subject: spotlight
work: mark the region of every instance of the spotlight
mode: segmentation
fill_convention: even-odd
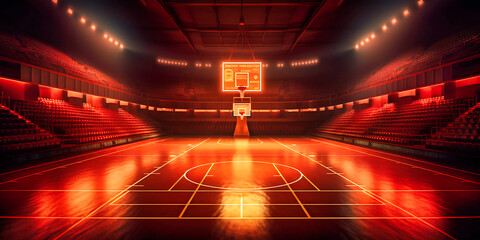
[[[374,39],[375,38],[375,34],[372,33],[371,35],[371,39]]]
[[[69,15],[73,15],[73,10],[70,8],[68,8],[67,12]]]
[[[108,34],[106,33],[102,36],[106,39],[108,38]]]
[[[96,25],[92,24],[91,27],[92,31],[95,31],[96,29]]]
[[[362,47],[364,45],[364,41],[362,41],[361,44]]]
[[[394,17],[391,21],[392,25],[395,25],[397,23],[397,19],[395,18]]]
[[[110,42],[113,42],[113,38],[111,36],[109,39]]]
[[[369,38],[366,38],[365,42],[368,43],[369,42]]]
[[[119,46],[117,45],[119,44],[118,41],[115,41],[115,45]]]
[[[86,23],[86,20],[83,16],[80,20],[81,23],[84,24]]]
[[[123,49],[124,49],[124,45],[122,44],[120,44],[120,48]]]
[[[424,1],[422,0],[418,0],[417,3],[419,7],[423,6],[424,5]]]
[[[387,31],[388,28],[387,25],[383,25],[382,28],[383,31]]]
[[[410,13],[408,9],[407,9],[403,11],[403,14],[406,18]]]
[[[359,44],[356,44],[355,47],[355,49],[359,49]]]
[[[58,0],[52,0],[52,3],[56,4],[54,5],[58,4]]]

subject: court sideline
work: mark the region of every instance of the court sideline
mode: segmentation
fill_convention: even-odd
[[[201,238],[228,238],[233,236],[267,238],[312,237],[381,238],[396,236],[403,238],[462,238],[479,236],[479,232],[464,227],[479,223],[480,209],[476,201],[480,196],[480,174],[411,158],[318,138],[262,138],[238,139],[218,138],[173,138],[153,139],[98,151],[49,163],[0,174],[1,210],[0,220],[3,224],[0,237],[15,239],[15,232],[23,231],[27,237],[59,239],[96,237],[102,238],[192,237]]]

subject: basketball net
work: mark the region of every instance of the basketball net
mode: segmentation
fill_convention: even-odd
[[[243,120],[245,113],[246,112],[240,112],[239,111],[241,120]]]

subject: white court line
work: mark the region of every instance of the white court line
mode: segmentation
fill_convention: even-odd
[[[205,175],[198,186],[197,187],[186,204],[181,212],[178,217],[179,218],[183,217],[183,216],[187,209],[190,203],[191,203],[200,187],[201,187],[201,185],[205,179],[206,177],[213,167],[215,163],[211,163],[211,164]]]
[[[283,176],[280,171],[276,166],[275,163],[272,163],[273,166],[279,174],[283,180],[286,184],[286,185],[289,189],[294,197],[297,201],[300,206],[308,218],[311,218],[311,216],[304,206],[300,199],[298,197],[290,186],[290,185],[286,179]]]
[[[35,173],[30,174],[20,177],[2,182],[0,182],[0,185],[3,184],[15,181],[26,178],[31,176],[43,174],[43,173],[66,167],[72,165],[77,164],[81,162],[90,161],[90,160],[106,156],[116,153],[133,149],[139,147],[151,144],[160,142],[165,140],[167,139],[160,139],[162,140],[158,140],[151,142],[146,143],[139,145],[133,146],[133,147],[120,150],[105,154],[99,155],[85,159],[79,160],[75,162],[56,167],[42,171]]]
[[[366,155],[338,155],[330,154],[326,154],[324,155],[307,155],[310,157],[317,157],[321,156],[319,157],[326,156],[368,156]],[[301,144],[304,145],[319,145],[317,144]]]
[[[430,162],[404,156],[396,154],[381,151],[374,149],[365,149],[363,150],[375,152],[397,157],[410,160],[427,164],[444,168],[457,171],[466,173],[474,175],[480,176],[480,173],[477,173],[464,170],[450,167]],[[369,155],[373,155],[371,153],[367,153],[357,150],[351,149],[338,145],[335,144],[317,140],[318,139],[309,138],[310,140],[321,143],[324,143],[340,147]],[[391,160],[397,163],[402,163],[404,162],[399,162],[395,160]],[[360,147],[360,146],[352,145],[353,146],[361,148]]]
[[[240,215],[242,219],[243,217],[243,204],[244,206],[243,201],[243,194],[241,195],[240,204]]]
[[[299,204],[297,203],[290,204],[286,203],[276,203],[272,204],[264,203],[266,204],[258,203],[243,203],[243,195],[240,203],[223,204],[219,203],[217,204],[211,203],[213,204],[206,203],[188,204],[190,206],[242,206],[240,207],[247,206],[299,206]],[[339,204],[333,203],[329,204],[329,203],[322,204],[318,203],[311,203],[307,204],[302,202],[302,205],[309,206],[374,206],[387,205],[384,203],[366,203],[364,204],[360,203],[354,204],[356,203],[344,203],[346,204],[338,203]],[[128,206],[183,206],[188,205],[185,203],[158,203],[160,204],[150,203],[143,204],[141,203],[137,204],[133,203],[117,203],[109,205]]]
[[[121,157],[161,157],[169,155],[167,154],[116,154],[112,156]]]
[[[402,216],[394,217],[369,217],[365,216],[361,217],[341,216],[337,217],[313,217],[309,218],[305,217],[271,217],[267,216],[255,217],[246,217],[242,218],[238,217],[183,217],[181,218],[175,217],[118,217],[100,216],[94,217],[90,216],[85,219],[98,220],[246,220],[244,219],[251,220],[415,220],[422,219],[420,220],[449,219],[480,219],[480,216],[435,216],[413,217],[406,217]],[[82,219],[85,218],[80,216],[78,217],[51,216],[0,216],[0,219]]]
[[[196,182],[188,178],[188,174],[191,170],[212,164],[213,163],[205,163],[207,164],[203,164],[195,166],[191,168],[184,172],[183,177],[184,178],[188,181],[192,183],[200,186],[207,187],[214,189],[233,190],[254,190],[267,189],[278,188],[290,185],[295,183],[301,180],[304,176],[304,174],[299,170],[293,167],[286,165],[277,163],[276,165],[288,168],[298,172],[299,176],[296,180],[290,182],[286,182],[286,184],[282,184],[271,186],[264,187],[250,188],[231,188],[214,186]],[[225,161],[223,162],[212,162],[214,163],[218,165],[218,164],[229,163],[236,163],[240,162],[251,163],[272,164],[274,164],[273,162],[251,161]],[[180,181],[181,177],[177,182]]]
[[[113,203],[118,200],[117,198],[121,196],[123,196],[128,193],[128,190],[132,187],[128,187],[121,192],[116,195],[100,206],[98,207],[82,218],[70,227],[64,231],[54,238],[54,240],[58,239],[65,235],[68,232],[93,215],[108,204]],[[182,156],[188,152],[199,146],[211,138],[207,138],[207,139],[192,147],[176,157],[171,159],[170,161],[157,168],[156,168],[150,173],[153,173],[165,166],[179,157]],[[135,185],[139,183],[145,179],[150,176],[150,174],[141,178],[131,185]]]
[[[452,236],[426,221],[420,218],[412,213],[383,198],[372,192],[346,177],[342,175],[338,175],[338,176],[355,185],[363,190],[366,194],[379,201],[384,203],[388,203],[393,206],[420,221],[426,225],[434,229],[448,237],[452,239],[457,239]],[[286,145],[272,138],[272,140],[285,147],[307,158],[321,166],[325,168],[327,167],[321,163],[319,163],[314,159],[294,149],[293,149]],[[332,172],[336,172],[335,171],[329,168],[326,168]]]
[[[121,144],[123,145],[118,145],[111,148],[106,148],[97,150],[90,152],[77,155],[70,157],[64,158],[57,160],[45,163],[32,166],[19,169],[6,172],[0,173],[0,176],[14,173],[28,170],[56,163],[76,158],[79,158],[85,156],[85,155],[96,154],[101,151],[102,152],[110,150],[112,150],[112,148],[119,148],[125,146],[129,144]],[[140,143],[144,141],[150,141],[155,139],[156,138],[152,138],[150,139],[146,139],[131,143],[132,144],[136,143]]]
[[[117,192],[122,191],[125,189],[0,189],[0,192]],[[369,189],[369,191],[376,192],[480,192],[480,189],[416,189]],[[332,192],[345,193],[358,192],[362,192],[365,190],[347,189],[331,189],[323,190],[301,189],[296,189],[295,192],[316,193],[325,193]],[[192,192],[195,190],[190,190],[186,189],[182,190],[157,190],[155,189],[145,190],[132,189],[128,192],[135,193],[164,193],[169,192],[173,193],[178,192]],[[229,190],[228,193],[248,193],[271,192],[291,192],[288,190],[249,190],[245,191],[241,190]],[[225,192],[225,190],[198,190],[198,192]]]
[[[455,176],[448,174],[440,172],[426,168],[403,162],[400,162],[396,160],[378,155],[372,154],[358,150],[350,148],[335,144],[327,142],[321,141],[319,141],[315,139],[310,139],[313,141],[319,142],[350,150],[366,154],[372,156],[376,157],[401,164],[409,166],[413,168],[421,169],[427,171],[435,173],[457,179],[458,180],[464,181],[480,185],[480,183],[466,179]],[[445,167],[446,168],[461,171],[461,170]]]
[[[222,145],[235,145],[235,143],[221,143],[221,139],[223,138],[219,138],[219,141],[218,139],[217,144]],[[264,143],[264,142],[257,137],[257,140],[261,143],[252,143],[248,142],[248,144],[249,145],[260,145]],[[249,141],[251,139],[247,140]],[[234,138],[233,140],[235,140]]]

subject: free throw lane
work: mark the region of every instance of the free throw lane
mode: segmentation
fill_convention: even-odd
[[[471,173],[446,166],[434,165],[381,152],[323,139],[297,138],[265,138],[237,139],[223,138],[180,138],[149,140],[82,156],[69,160],[2,175],[3,182],[0,186],[1,216],[2,228],[0,236],[4,239],[56,238],[60,239],[81,238],[135,238],[167,237],[172,238],[356,238],[455,238],[478,237],[480,232],[474,228],[480,221],[480,209],[477,203],[480,198],[480,179],[477,173]]]

